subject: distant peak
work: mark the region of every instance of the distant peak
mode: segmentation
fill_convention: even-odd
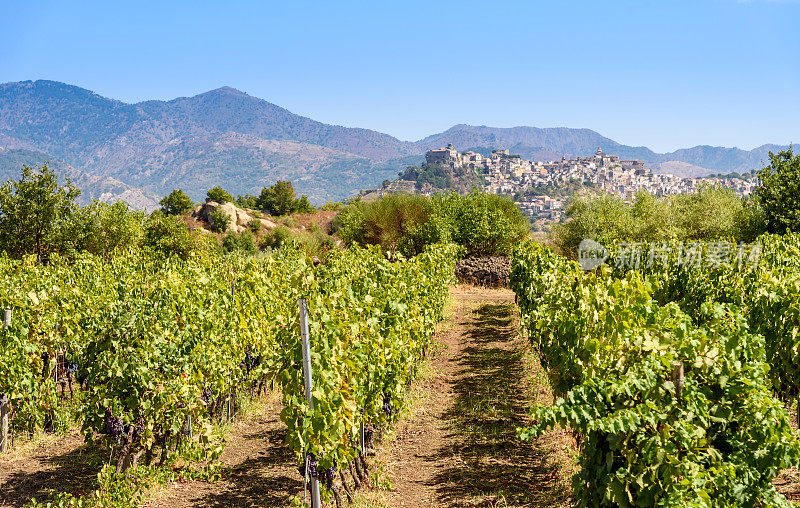
[[[215,94],[221,94],[242,95],[247,95],[246,93],[232,87],[228,86],[225,86],[212,90],[206,93]]]

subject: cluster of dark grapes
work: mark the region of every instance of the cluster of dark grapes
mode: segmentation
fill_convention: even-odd
[[[144,435],[145,427],[145,420],[143,416],[140,416],[136,421],[135,425],[133,427],[133,441],[136,442]]]
[[[77,373],[78,369],[78,364],[73,362],[69,362],[68,365],[68,372],[71,374],[73,374]]]
[[[121,418],[114,416],[113,409],[107,408],[105,412],[103,433],[109,435],[112,439],[117,440],[123,435],[124,428]]]
[[[306,460],[297,468],[301,476],[305,478],[306,476],[306,464],[308,464],[308,476],[311,478],[316,478],[318,473],[317,468],[318,463],[314,454],[309,452],[306,456]]]
[[[46,351],[41,354],[41,358],[44,364],[50,363],[49,362],[50,357],[49,352]]]
[[[306,477],[306,463],[308,463],[308,477],[311,479],[316,479],[323,483],[328,490],[333,490],[335,476],[337,471],[337,467],[335,464],[330,468],[322,470],[318,468],[318,461],[313,453],[308,453],[306,457],[306,461],[297,468],[301,476]]]
[[[211,390],[207,388],[205,388],[202,393],[200,397],[201,401],[207,406],[210,405],[211,400],[213,395]]]
[[[325,486],[329,491],[333,490],[335,476],[337,469],[336,465],[335,465],[323,471],[319,472],[319,477],[320,481],[324,481]]]
[[[391,396],[385,392],[383,394],[383,410],[387,417],[387,418],[391,418],[395,411],[393,405]]]
[[[253,355],[249,350],[245,350],[245,359],[240,363],[240,369],[245,370],[248,376],[250,372],[261,364],[262,358],[261,354]]]
[[[372,448],[373,444],[374,434],[374,430],[375,429],[370,426],[366,428],[365,427],[364,436],[364,442],[365,448],[369,449]]]

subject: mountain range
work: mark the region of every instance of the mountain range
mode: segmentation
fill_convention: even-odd
[[[47,160],[62,174],[70,177],[84,190],[84,199],[123,199],[140,208],[154,208],[160,196],[180,187],[196,200],[203,199],[206,190],[219,184],[234,194],[256,193],[277,180],[292,180],[297,191],[308,195],[315,203],[343,199],[364,188],[373,188],[411,164],[421,163],[427,150],[451,143],[460,149],[482,151],[500,147],[534,160],[550,160],[566,156],[587,156],[601,146],[606,153],[644,160],[656,171],[682,172],[686,176],[735,171],[743,172],[761,167],[769,152],[787,148],[779,145],[765,145],[749,151],[736,148],[700,146],[659,154],[647,148],[623,145],[590,129],[519,127],[505,128],[460,125],[411,143],[373,130],[323,124],[227,86],[191,97],[130,104],[107,98],[86,89],[54,81],[39,80],[0,84],[0,179],[17,178],[22,164],[40,164]]]

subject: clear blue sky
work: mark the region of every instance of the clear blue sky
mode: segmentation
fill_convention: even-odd
[[[75,84],[126,102],[186,96],[228,85],[323,122],[370,128],[412,141],[460,123],[506,127],[518,125],[588,127],[627,145],[646,145],[659,151],[704,144],[750,148],[765,143],[800,142],[800,2],[752,0],[632,1],[481,1],[330,1],[251,2],[242,1],[33,1],[0,3],[0,82],[46,78]]]

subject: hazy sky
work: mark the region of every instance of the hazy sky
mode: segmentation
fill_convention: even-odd
[[[228,85],[323,122],[376,129],[406,140],[415,140],[460,123],[506,127],[517,125],[587,127],[628,145],[646,145],[659,151],[704,144],[750,148],[766,143],[800,142],[800,2],[715,0],[610,2],[604,1],[373,1],[208,2],[200,1],[80,1],[0,2],[0,82],[47,78],[77,85],[126,102],[186,96]]]

